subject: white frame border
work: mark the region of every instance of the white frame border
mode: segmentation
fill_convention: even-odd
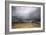
[[[30,31],[39,30],[43,30],[43,6],[41,5],[36,5],[30,4],[32,5],[22,4],[9,4],[9,32],[21,31]],[[41,7],[41,28],[26,28],[16,29],[12,29],[12,10],[11,12],[12,8],[11,7],[13,6],[25,6],[36,7]]]

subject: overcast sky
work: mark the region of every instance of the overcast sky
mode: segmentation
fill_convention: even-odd
[[[15,6],[12,6],[12,16],[15,17],[14,20],[17,18],[19,19],[16,20],[20,19],[24,20],[28,19],[39,18],[40,18],[40,7],[30,7],[18,6],[19,7]]]

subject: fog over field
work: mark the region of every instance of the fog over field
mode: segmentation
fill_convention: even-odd
[[[40,19],[40,7],[33,7],[21,6],[12,6],[12,18],[13,22],[20,21],[31,21],[35,19],[41,20]]]

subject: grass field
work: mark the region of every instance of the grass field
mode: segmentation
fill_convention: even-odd
[[[12,24],[12,28],[36,28],[40,27],[40,22],[39,24],[35,23],[27,22],[13,22]]]

